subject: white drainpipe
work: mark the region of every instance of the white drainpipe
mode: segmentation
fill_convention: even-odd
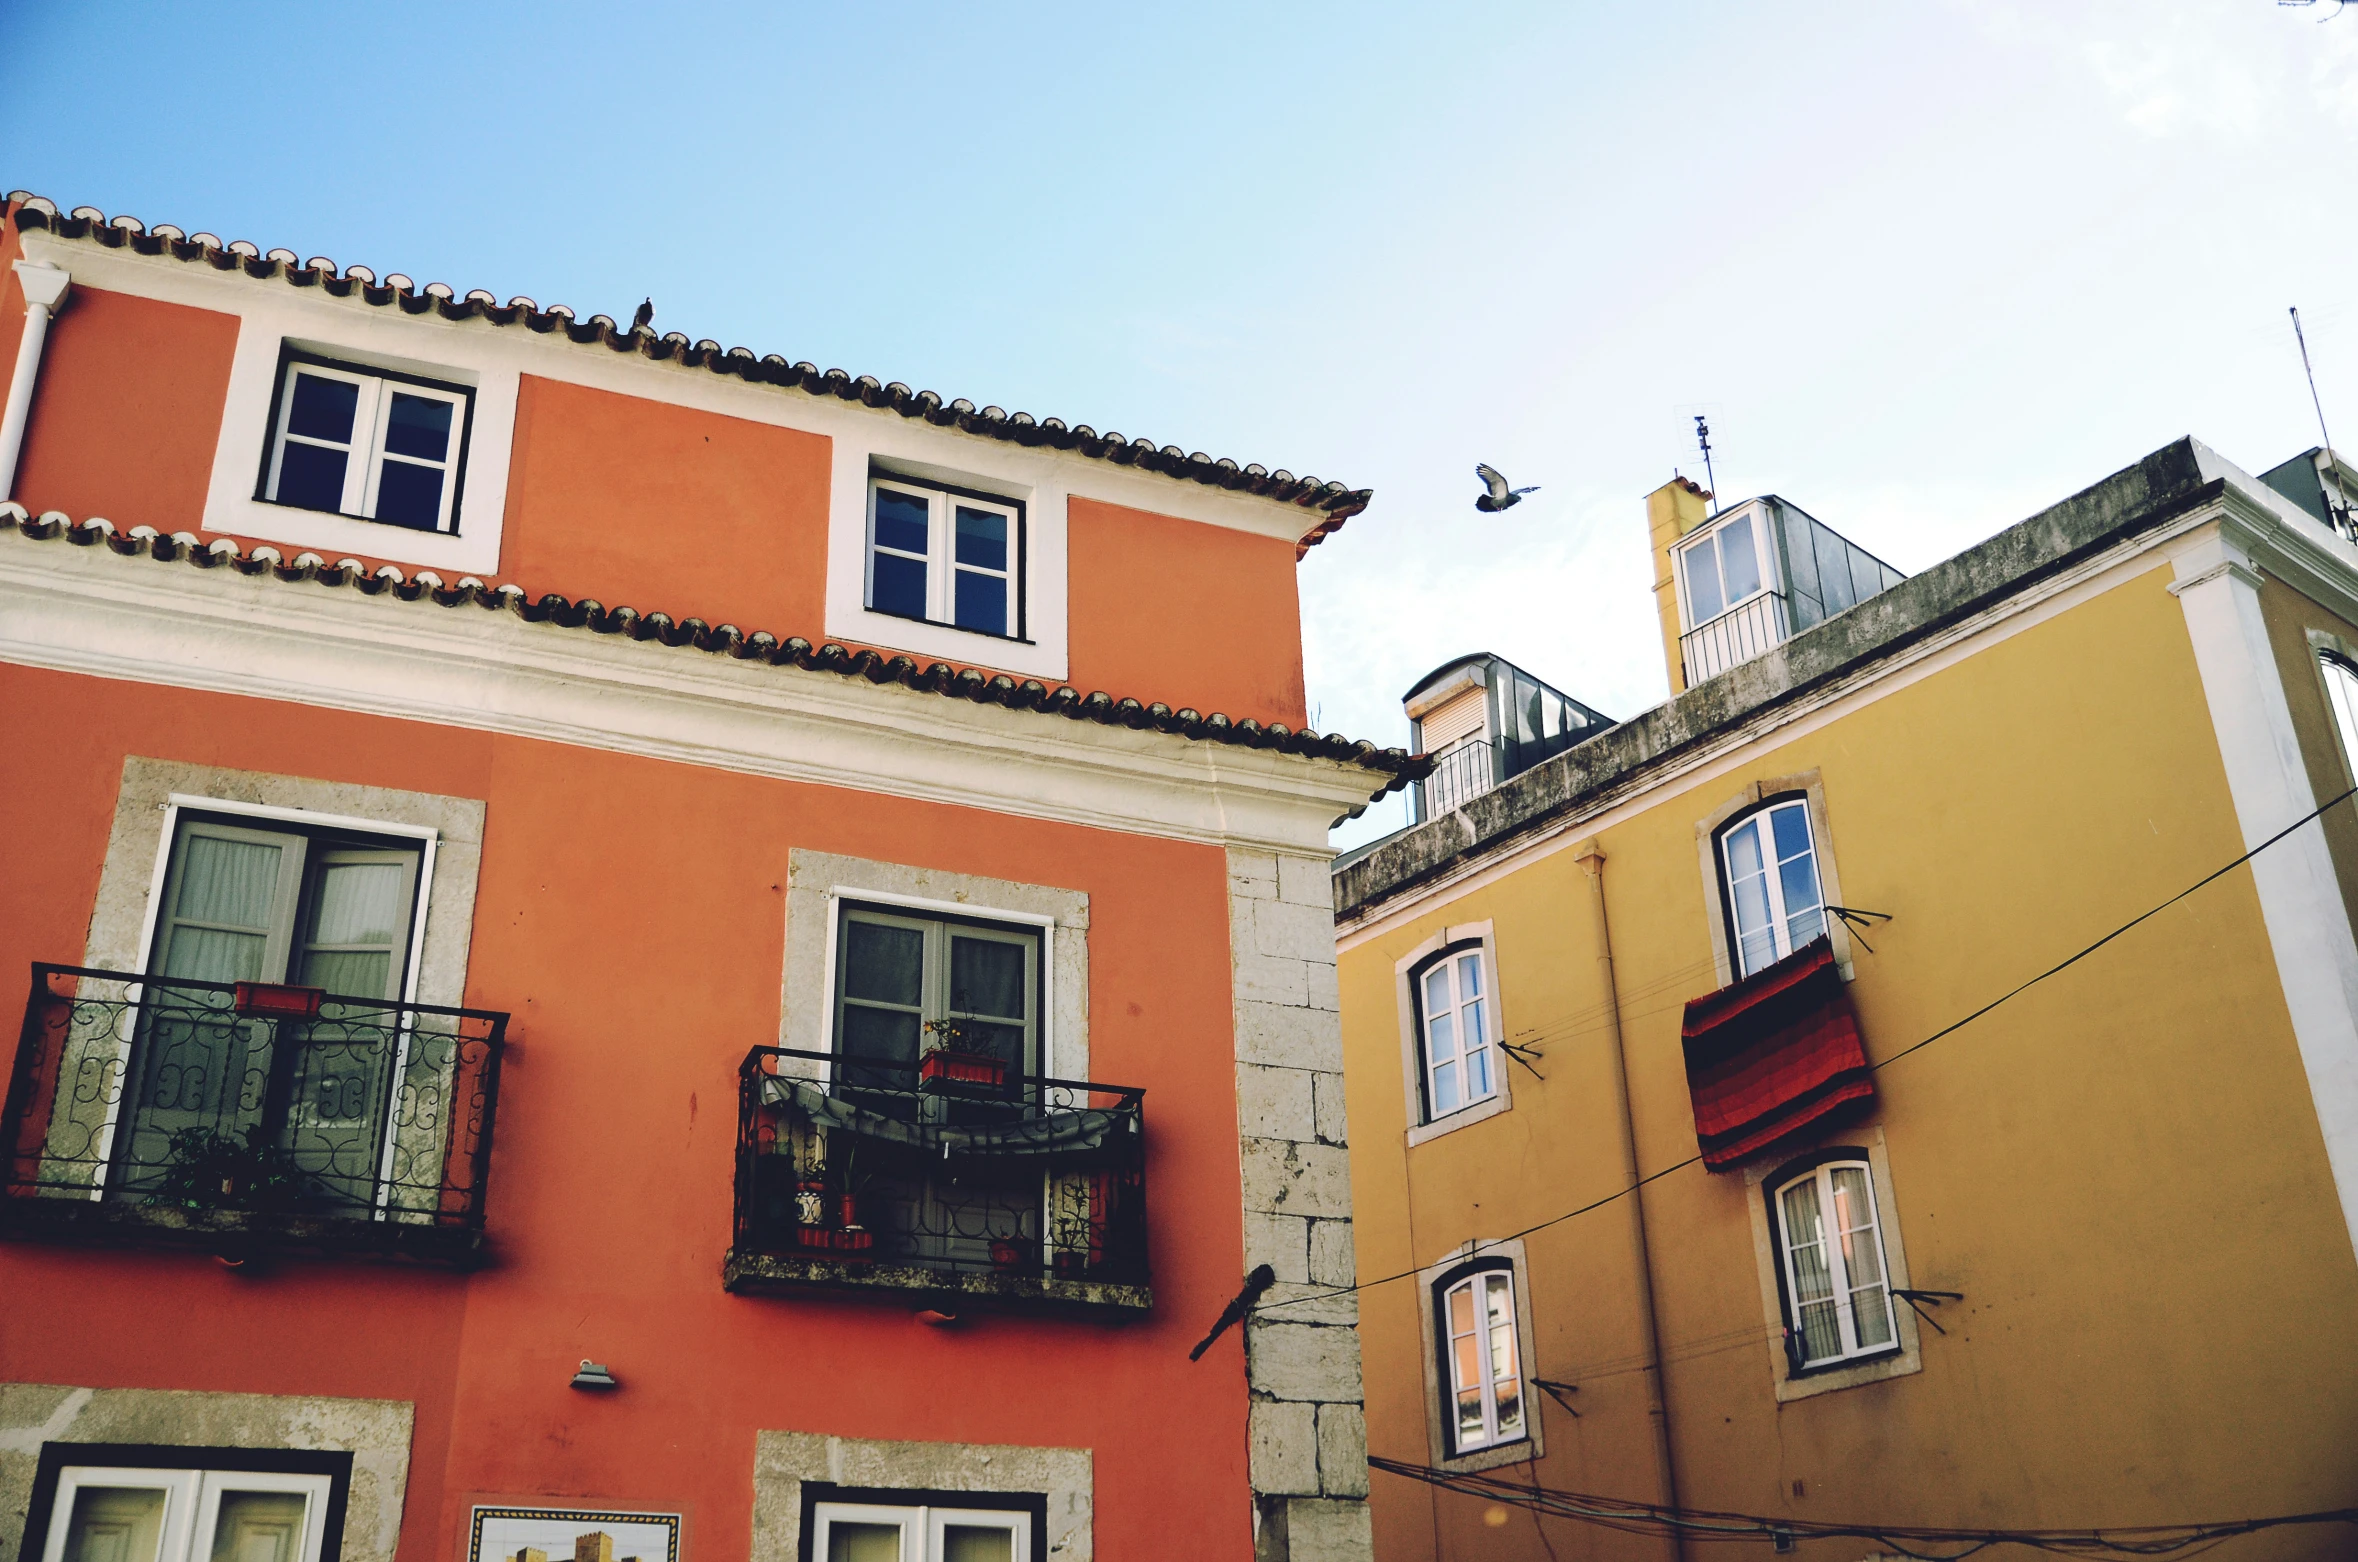
[[[0,413],[0,496],[12,496],[48,325],[69,289],[70,272],[46,263],[18,260],[13,266],[26,294],[26,316],[4,413]]]

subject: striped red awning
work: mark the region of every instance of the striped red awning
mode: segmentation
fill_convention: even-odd
[[[1728,987],[1687,1003],[1682,1034],[1700,1150],[1707,1169],[1722,1171],[1800,1133],[1854,1103],[1873,1101],[1874,1091],[1855,1014],[1828,939],[1821,937],[1788,957]]]

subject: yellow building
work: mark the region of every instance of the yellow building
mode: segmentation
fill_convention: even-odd
[[[1648,499],[1673,699],[1440,807],[1334,874],[1378,1559],[1680,1557],[1703,1544],[1535,1514],[1500,1487],[1541,1488],[1774,1520],[1803,1558],[1855,1559],[1898,1550],[1869,1536],[1813,1537],[1812,1524],[2032,1530],[2232,1520],[2358,1506],[2358,944],[2358,803],[2279,835],[2352,787],[2358,718],[2358,551],[2315,495],[2183,440],[1927,572],[1904,579],[1777,498],[1712,511],[1683,481]],[[1471,658],[1429,678],[1409,702],[1426,728],[1502,744],[1527,717],[1495,659]],[[2358,1555],[2358,1526],[2289,1525],[2227,1543],[2234,1561]]]

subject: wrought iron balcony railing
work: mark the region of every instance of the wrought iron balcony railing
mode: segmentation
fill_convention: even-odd
[[[1791,637],[1791,614],[1786,596],[1771,590],[1755,596],[1680,636],[1680,647],[1690,688],[1764,653]]]
[[[478,1247],[506,1014],[339,996],[311,988],[206,982],[37,964],[0,1127],[0,1236],[263,1250],[374,1252],[429,1261],[465,1262]]]
[[[914,1065],[759,1047],[742,1064],[734,1237],[723,1280],[730,1290],[886,1290],[953,1303],[991,1300],[1107,1313],[1149,1307],[1141,1090],[1009,1073],[995,1057],[939,1052]]]
[[[1435,756],[1433,769],[1423,782],[1423,818],[1432,819],[1451,812],[1473,798],[1491,790],[1497,783],[1496,747],[1486,736],[1476,735],[1446,747]]]

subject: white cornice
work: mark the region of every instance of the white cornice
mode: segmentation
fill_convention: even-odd
[[[0,531],[0,661],[496,732],[716,768],[1126,832],[1325,856],[1328,825],[1366,803],[1381,780],[1360,766],[984,705],[867,681],[532,624],[509,612],[459,608],[118,556],[58,540],[38,542]]]

